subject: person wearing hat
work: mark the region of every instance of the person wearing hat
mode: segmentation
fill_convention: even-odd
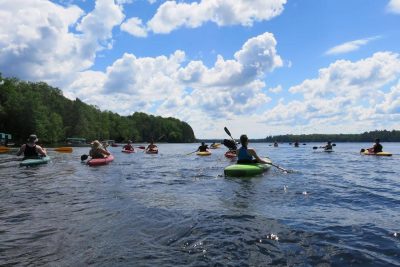
[[[91,143],[91,148],[89,152],[89,155],[93,158],[102,158],[106,157],[111,154],[105,149],[103,147],[99,141],[97,140],[96,140]]]
[[[132,142],[133,141],[129,140],[126,145],[124,145],[123,149],[125,150],[134,151],[134,147],[132,146]]]
[[[40,156],[44,156],[43,157],[47,155],[46,150],[38,145],[36,145],[36,142],[39,140],[35,134],[31,134],[28,139],[27,141],[29,141],[27,143],[22,145],[17,153],[17,156],[20,156],[23,152],[24,156],[24,159],[29,158],[36,158]]]

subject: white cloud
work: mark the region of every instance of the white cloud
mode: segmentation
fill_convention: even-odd
[[[254,0],[250,3],[246,0],[238,0],[234,1],[228,0],[202,0],[199,2],[188,3],[172,1],[167,1],[160,5],[154,17],[147,23],[148,29],[156,33],[168,33],[180,27],[194,28],[199,27],[203,24],[209,21],[216,23],[218,26],[235,25],[251,26],[254,22],[258,21],[269,20],[281,14],[286,0]]]
[[[281,60],[275,49],[276,42],[272,34],[265,33],[247,41],[231,60],[225,60],[219,55],[213,67],[208,68],[200,61],[185,62],[185,53],[179,50],[169,56],[139,58],[132,54],[127,53],[108,67],[105,73],[91,72],[82,72],[79,78],[68,90],[69,94],[99,106],[103,104],[122,114],[129,114],[137,110],[148,112],[155,109],[158,114],[173,116],[183,119],[190,115],[190,122],[194,117],[203,118],[224,118],[242,114],[248,114],[268,103],[271,99],[262,91],[266,84],[261,80],[265,74],[282,65]],[[108,104],[103,101],[107,98]],[[79,91],[79,87],[85,88]],[[159,104],[160,108],[154,108]]]
[[[121,30],[129,33],[134,36],[139,37],[147,37],[147,32],[142,23],[141,19],[134,17],[129,19],[121,25]]]
[[[15,0],[2,0],[0,4],[0,19],[2,23],[0,30],[0,68],[3,74],[9,76],[15,76],[29,80],[43,80],[55,85],[60,85],[64,79],[72,79],[74,74],[92,66],[97,52],[110,46],[111,31],[115,25],[119,25],[123,18],[122,9],[111,0],[97,0],[95,9],[85,16],[83,10],[76,6],[63,7],[49,1],[33,0],[29,1]],[[78,32],[74,33],[69,30],[75,28]]]
[[[358,50],[360,47],[365,45],[374,40],[378,39],[380,37],[370,37],[372,38],[368,38],[356,40],[344,43],[329,49],[325,54],[330,55],[334,55],[346,53]]]
[[[400,0],[390,0],[390,1],[387,6],[387,10],[392,13],[399,14],[400,14]]]
[[[306,80],[300,84],[289,88],[290,93],[302,95],[303,100],[296,100],[286,103],[282,101],[276,106],[264,114],[267,123],[273,125],[297,125],[312,126],[315,132],[356,132],[360,129],[375,129],[379,126],[386,127],[391,127],[392,123],[386,118],[388,114],[393,117],[400,117],[400,88],[398,84],[385,94],[385,88],[400,77],[400,55],[388,52],[379,52],[368,58],[354,62],[342,60],[338,60],[326,68],[320,70],[318,78]]]
[[[281,92],[282,90],[282,86],[280,85],[277,86],[272,88],[269,88],[269,91],[272,93],[276,93],[274,94]]]

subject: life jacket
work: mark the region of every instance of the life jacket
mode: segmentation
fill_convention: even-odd
[[[374,147],[374,151],[372,152],[377,153],[382,152],[383,147],[382,146],[381,144],[375,144]]]
[[[105,157],[103,153],[102,155],[102,152],[97,149],[94,149],[92,148],[89,153],[89,155],[93,158],[103,158]]]
[[[38,152],[36,150],[36,144],[32,147],[27,144],[25,144],[24,157],[27,158],[34,158],[39,156]]]
[[[243,146],[239,149],[238,158],[238,163],[239,161],[242,162],[249,161],[249,162],[253,160],[253,156],[249,154],[248,155],[247,147],[243,147]]]

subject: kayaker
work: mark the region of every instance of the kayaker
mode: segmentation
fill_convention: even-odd
[[[241,147],[236,151],[236,153],[238,157],[237,163],[240,164],[259,163],[264,163],[264,164],[268,163],[259,157],[256,152],[254,148],[248,148],[248,139],[247,135],[244,134],[240,136]]]
[[[378,139],[375,139],[375,142],[373,146],[374,147],[368,148],[368,150],[371,154],[372,153],[378,153],[383,151],[383,147],[380,143],[380,139],[376,138]]]
[[[146,151],[154,151],[158,149],[157,145],[155,145],[153,140],[151,140],[150,144],[147,146]]]
[[[199,146],[196,152],[198,151],[201,152],[207,152],[208,150],[208,145],[205,144],[205,142],[201,142],[201,146]]]
[[[331,145],[331,141],[328,141],[326,145],[321,148],[324,148],[324,150],[332,150],[333,148],[332,143]]]
[[[27,141],[29,141],[27,143],[22,145],[17,153],[17,156],[20,156],[23,152],[24,156],[24,159],[31,158],[36,158],[40,156],[47,156],[46,150],[40,146],[35,144],[39,140],[35,134],[31,134],[28,139]]]
[[[296,141],[295,140],[294,147],[299,147],[299,143],[300,142]]]
[[[129,140],[126,145],[123,146],[124,151],[125,150],[134,151],[134,147],[132,146],[132,142],[133,141]]]
[[[277,141],[275,141],[273,146],[276,147],[278,147],[278,145]]]
[[[111,154],[105,149],[103,147],[101,144],[98,140],[96,140],[91,143],[92,146],[90,151],[89,154],[92,158],[102,158],[106,157]]]

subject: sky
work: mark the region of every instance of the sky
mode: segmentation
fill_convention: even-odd
[[[223,128],[227,127],[235,138],[244,133],[251,138],[263,138],[269,135],[327,133],[358,133],[375,130],[400,130],[400,0],[200,0],[194,1],[124,0],[0,0],[0,71],[3,77],[14,77],[30,81],[43,81],[62,90],[64,95],[71,99],[77,98],[89,104],[124,115],[140,112],[165,117],[175,117],[190,124],[197,138],[228,138]]]

